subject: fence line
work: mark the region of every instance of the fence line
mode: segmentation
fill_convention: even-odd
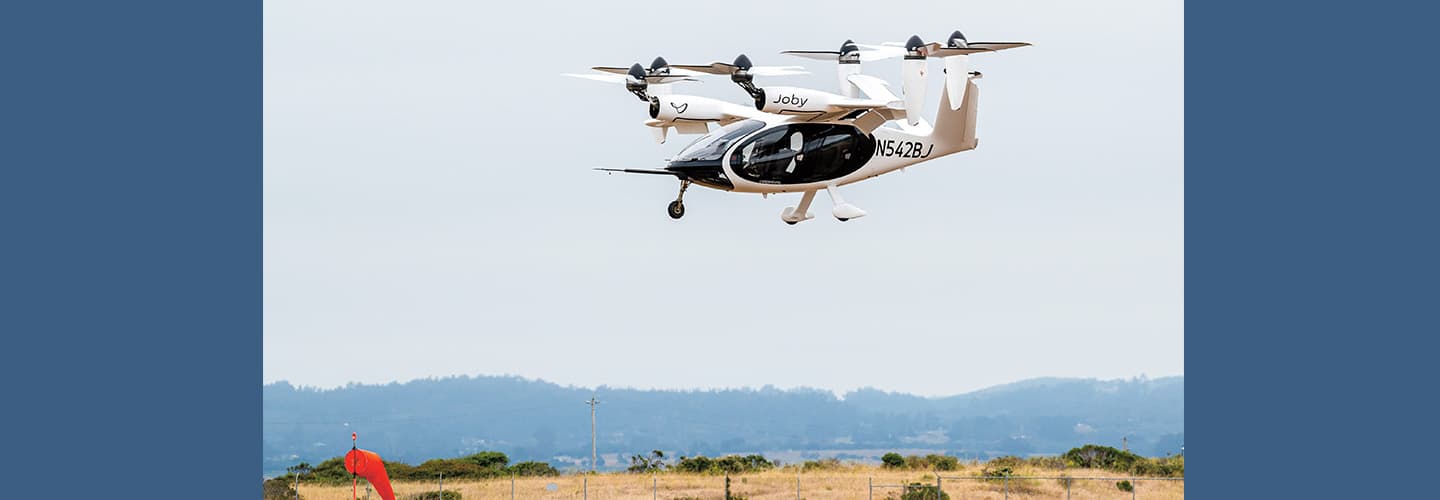
[[[1185,477],[1105,476],[1069,476],[1057,475],[1035,476],[975,476],[943,475],[935,474],[933,483],[913,482],[896,484],[876,483],[873,476],[867,478],[867,499],[874,500],[877,489],[883,494],[886,490],[899,489],[903,494],[915,489],[935,487],[937,497],[943,492],[946,481],[977,481],[1001,483],[1004,498],[1008,500],[1011,489],[1011,481],[1038,480],[1055,480],[1064,482],[1064,498],[1070,499],[1072,485],[1077,481],[1094,481],[1098,482],[1121,481],[1129,482],[1132,500],[1138,498],[1139,482],[1183,482]],[[580,476],[580,494],[582,499],[589,499],[589,474]],[[795,478],[794,489],[796,500],[803,499],[802,475],[797,474]],[[659,475],[651,474],[651,484],[652,499],[658,500]],[[517,498],[516,477],[511,475],[508,482],[508,492],[511,499]],[[437,486],[442,499],[444,490],[443,475],[432,486]],[[728,475],[724,477],[725,491],[729,494]],[[370,490],[367,484],[366,498],[369,498]],[[825,485],[825,480],[819,479],[818,484]],[[1034,496],[1035,492],[1031,491],[1027,495]]]
[[[1004,498],[1009,499],[1009,489],[1010,479],[1021,480],[1063,480],[1065,485],[1065,498],[1069,500],[1071,493],[1071,487],[1076,480],[1085,481],[1126,481],[1130,486],[1130,491],[1132,500],[1138,497],[1138,483],[1142,481],[1184,481],[1184,477],[1086,477],[1064,476],[1012,476],[1008,475],[996,477],[988,476],[936,476],[937,498],[942,491],[941,484],[942,479],[958,480],[1003,481]]]

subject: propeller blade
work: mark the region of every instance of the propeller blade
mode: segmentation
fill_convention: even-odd
[[[837,51],[814,51],[793,50],[789,51],[783,51],[780,53],[809,59],[827,61],[834,61],[841,53]]]
[[[752,75],[759,76],[788,76],[810,74],[800,66],[754,66],[749,70]]]
[[[611,74],[585,74],[563,73],[562,76],[592,80],[610,83],[618,83],[622,84],[630,80],[630,76],[626,76]],[[644,77],[644,81],[648,84],[655,85],[660,85],[683,82],[700,82],[700,80],[681,75],[682,76],[648,76]]]
[[[672,65],[671,68],[700,73],[714,75],[729,75],[740,69],[739,67],[729,64],[717,62],[709,65]]]
[[[982,48],[994,51],[1030,46],[1030,43],[1022,42],[970,42],[967,47],[976,48]]]
[[[625,83],[627,78],[626,76],[611,74],[600,74],[596,73],[588,74],[584,74],[564,73],[563,76],[600,81],[610,83]]]
[[[627,67],[593,67],[590,69],[597,71],[616,74],[624,75],[628,74],[631,68]]]

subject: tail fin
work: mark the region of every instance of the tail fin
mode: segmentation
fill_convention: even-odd
[[[949,102],[949,93],[942,93],[941,104],[931,136],[935,142],[946,154],[974,149],[978,143],[976,132],[978,104],[980,96],[978,87],[975,82],[978,77],[968,77],[964,84],[963,101],[957,109],[953,109]]]

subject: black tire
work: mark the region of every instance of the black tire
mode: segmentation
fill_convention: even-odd
[[[679,201],[672,201],[667,208],[668,215],[673,219],[679,219],[683,217],[685,212],[684,205]]]
[[[795,225],[799,222],[797,221],[791,221],[785,220],[787,221],[783,221],[788,225]]]
[[[851,219],[847,218],[836,218],[841,222],[845,222]]]

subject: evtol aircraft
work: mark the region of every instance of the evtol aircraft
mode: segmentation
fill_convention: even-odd
[[[644,122],[662,144],[671,130],[679,134],[703,134],[660,169],[598,168],[602,171],[673,176],[680,181],[679,195],[666,207],[669,217],[679,220],[685,213],[683,194],[693,184],[725,191],[762,194],[803,193],[798,205],[785,208],[780,219],[791,225],[814,218],[808,210],[818,191],[825,190],[832,202],[832,215],[841,222],[865,216],[866,212],[843,199],[839,187],[975,148],[980,73],[969,70],[969,56],[1027,46],[1025,42],[971,42],[957,30],[940,43],[927,43],[915,35],[905,42],[863,46],[847,39],[837,51],[793,50],[781,54],[838,63],[839,93],[784,86],[757,86],[753,78],[806,74],[799,66],[755,66],[743,53],[731,63],[718,62],[707,65],[671,65],[658,56],[648,68],[635,64],[630,67],[593,67],[594,73],[565,75],[620,84],[647,105],[650,119]],[[753,107],[709,98],[672,93],[671,85],[711,75],[727,76],[753,98]],[[933,124],[921,116],[929,58],[942,60],[944,88]],[[896,97],[885,80],[861,72],[863,62],[902,57],[902,97]]]

